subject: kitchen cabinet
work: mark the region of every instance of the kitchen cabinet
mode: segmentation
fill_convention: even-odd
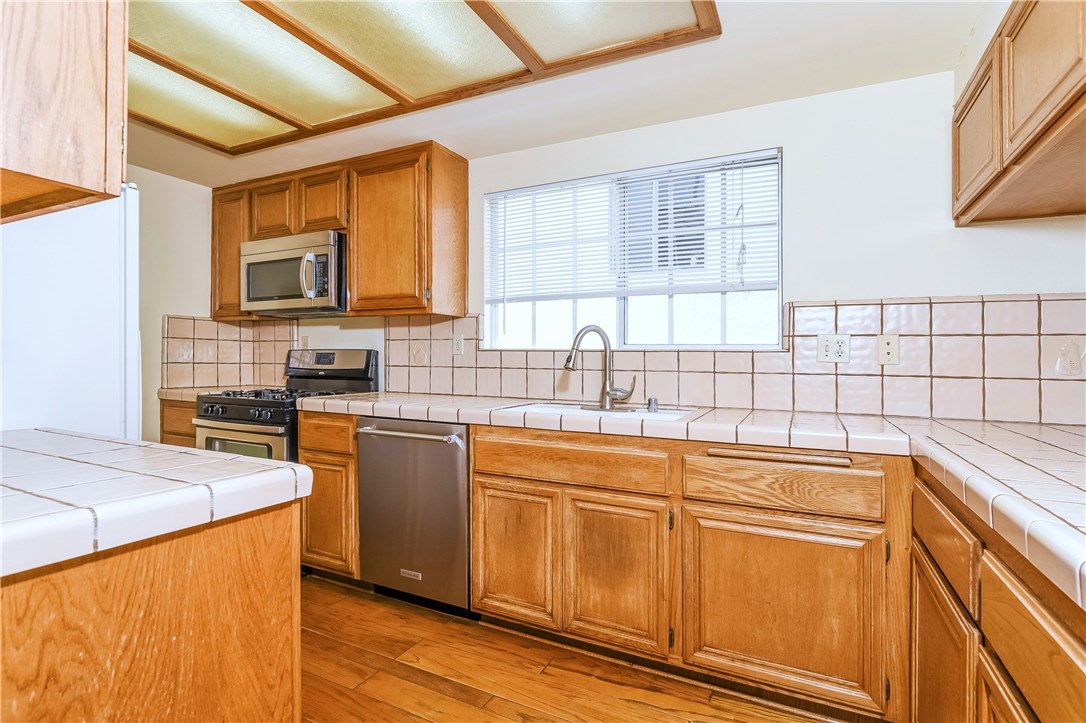
[[[981,648],[978,654],[976,719],[978,723],[1035,723],[1036,719],[1002,667],[987,650]]]
[[[213,317],[240,318],[234,299],[239,297],[240,242],[320,230],[344,230],[347,236],[345,269],[349,304],[345,315],[432,314],[463,316],[466,312],[467,226],[467,161],[437,144],[429,142],[215,189],[214,198],[229,198],[246,208],[223,206],[223,225],[213,222]],[[233,214],[244,210],[244,221]]]
[[[212,317],[218,320],[252,318],[241,311],[240,250],[241,243],[249,240],[249,192],[244,189],[225,191],[215,191],[212,195],[212,213],[211,272],[212,276],[211,293]]]
[[[952,123],[953,213],[957,225],[993,221],[1086,213],[1086,4],[1080,0],[1066,2],[1018,0],[1011,5],[986,52],[955,107]]]
[[[172,400],[160,400],[160,441],[164,444],[196,448],[196,431],[192,420],[196,415],[196,402],[191,402]]]
[[[345,415],[299,412],[299,461],[313,469],[312,495],[303,499],[301,511],[301,560],[303,564],[359,579],[358,483],[355,433],[356,418]]]
[[[911,659],[912,720],[921,723],[929,721],[974,721],[977,701],[975,687],[980,648],[980,633],[947,584],[943,580],[933,561],[921,544],[913,548],[912,592]]]
[[[5,97],[0,112],[0,143],[3,147],[0,174],[0,221],[12,221],[119,195],[125,175],[127,5],[124,0],[71,0],[64,2],[3,2],[2,82]]]
[[[837,453],[796,452],[659,439],[484,426],[472,427],[473,545],[473,610],[699,673],[754,685],[898,722],[908,717],[908,589],[911,474],[908,459]]]

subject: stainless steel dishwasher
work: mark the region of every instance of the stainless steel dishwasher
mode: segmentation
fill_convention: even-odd
[[[469,605],[469,538],[470,516],[468,477],[468,428],[462,425],[394,419],[360,417],[357,432],[361,577],[364,581],[466,609]]]

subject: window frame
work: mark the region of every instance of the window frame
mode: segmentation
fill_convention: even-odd
[[[776,152],[777,174],[777,217],[776,252],[777,256],[775,297],[776,341],[764,344],[683,344],[674,342],[674,304],[676,296],[690,295],[695,292],[677,293],[673,289],[666,294],[668,301],[668,342],[659,344],[627,343],[629,336],[629,299],[639,294],[628,294],[597,297],[616,300],[615,337],[611,339],[613,350],[633,351],[770,351],[786,349],[783,291],[784,269],[783,243],[784,231],[783,207],[784,177],[784,154],[782,145],[756,150],[582,177],[483,193],[483,263],[484,307],[480,327],[480,349],[490,351],[564,351],[566,347],[555,348],[534,346],[508,347],[491,346],[496,335],[489,325],[500,323],[498,319],[487,318],[485,295],[488,273],[491,264],[486,243],[490,221],[486,203],[491,197],[529,190],[539,190],[597,179],[618,178],[631,174],[649,174],[666,170],[679,170],[729,159],[741,160],[745,157],[756,157]],[[721,318],[721,338],[726,340],[728,295],[732,293],[745,293],[740,291],[720,292]],[[577,299],[572,297],[570,343],[579,328],[577,320]],[[532,303],[532,340],[536,338],[536,304],[543,300],[536,299],[527,303]],[[612,215],[617,217],[619,205],[616,200],[619,191],[614,187],[610,204]]]

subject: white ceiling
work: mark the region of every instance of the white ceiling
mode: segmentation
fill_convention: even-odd
[[[129,132],[128,160],[132,164],[212,187],[431,139],[470,159],[615,131],[954,69],[984,2],[885,2],[861,0],[854,2],[717,2],[724,30],[719,38],[394,118],[238,157],[230,157],[134,122]]]

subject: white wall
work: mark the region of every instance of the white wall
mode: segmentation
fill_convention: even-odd
[[[958,98],[976,67],[1010,5],[1010,0],[998,0],[986,2],[977,3],[978,13],[966,44],[963,48],[954,72],[954,100]]]
[[[937,74],[635,129],[478,159],[470,160],[469,307],[472,312],[482,311],[482,195],[489,192],[778,146],[783,147],[783,292],[786,301],[1040,292],[1068,292],[1086,289],[1086,217],[1004,223],[981,227],[955,229],[951,218],[950,131],[954,73]]]
[[[128,180],[137,184],[140,190],[140,325],[142,340],[143,410],[143,439],[154,440],[159,438],[159,407],[157,393],[160,381],[162,314],[206,316],[210,314],[210,288],[211,188],[134,166],[128,166]]]

